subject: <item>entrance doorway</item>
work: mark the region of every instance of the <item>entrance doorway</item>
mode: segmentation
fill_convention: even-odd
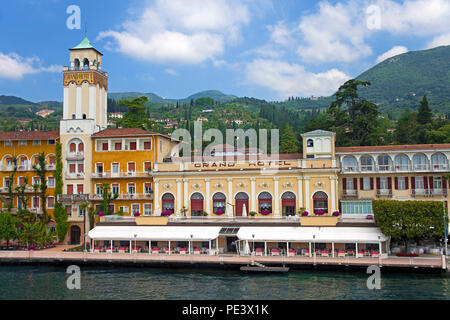
[[[241,216],[243,215],[244,205],[247,214],[249,210],[249,198],[247,194],[243,192],[239,192],[235,197],[235,205],[236,209],[235,214],[237,216]]]
[[[238,238],[236,237],[226,237],[226,252],[229,253],[237,253],[237,244]]]
[[[80,244],[81,231],[80,227],[76,226],[72,226],[70,230],[70,244],[73,245]]]

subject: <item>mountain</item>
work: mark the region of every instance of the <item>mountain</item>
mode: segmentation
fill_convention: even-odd
[[[0,95],[0,105],[24,105],[37,106],[38,104],[26,100],[19,97],[14,96],[10,96]]]
[[[360,95],[372,102],[378,105],[381,111],[412,109],[417,109],[423,96],[427,95],[430,106],[434,112],[447,112],[450,108],[450,46],[443,46],[427,50],[410,52],[389,58],[363,73],[356,79],[371,82],[371,86],[365,88],[361,88]]]
[[[211,97],[214,101],[226,102],[237,97],[233,95],[228,95],[216,90],[208,90],[206,91],[199,92],[190,96],[186,98],[177,99],[165,98],[159,96],[153,93],[130,92],[108,93],[108,97],[117,101],[124,99],[133,98],[142,96],[146,96],[150,102],[161,103],[175,103],[176,101],[183,102],[187,102],[191,100],[191,99],[195,100],[199,98],[206,97]]]

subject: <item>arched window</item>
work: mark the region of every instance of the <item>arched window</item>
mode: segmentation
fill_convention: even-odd
[[[348,172],[356,171],[357,169],[356,160],[354,157],[350,156],[345,156],[343,160],[344,171],[350,171]]]
[[[414,170],[427,170],[428,165],[427,167],[428,162],[427,157],[423,154],[415,154],[413,157],[413,164]]]
[[[226,197],[224,193],[218,192],[213,195],[213,212],[217,214],[221,214],[225,213],[226,209]]]
[[[373,171],[374,167],[374,162],[372,157],[368,156],[362,156],[360,159],[361,171]]]
[[[435,153],[437,154],[433,154],[431,158],[433,169],[438,170],[443,170],[448,168],[448,161],[445,155],[441,153]]]
[[[173,195],[169,193],[165,193],[162,197],[162,212],[170,211],[173,215],[174,211],[174,197]]]
[[[268,192],[263,192],[259,194],[258,199],[258,203],[259,213],[267,212],[272,213],[272,195]]]
[[[89,69],[89,61],[86,57],[83,61],[83,69],[85,70]]]
[[[78,145],[78,150],[79,152],[83,152],[84,150],[84,146],[83,142],[80,142]]]
[[[308,139],[307,142],[307,147],[314,147],[314,141],[312,139]]]
[[[328,197],[326,193],[321,191],[317,191],[313,196],[313,203],[314,213],[319,215],[323,214],[328,213]]]
[[[72,142],[73,143],[70,143],[69,147],[69,151],[72,152],[76,152],[76,144]]]
[[[284,193],[283,194],[281,198],[282,200],[282,215],[285,216],[294,216],[296,213],[296,195],[292,192],[289,191]]]
[[[377,157],[378,165],[378,170],[381,171],[390,171],[392,168],[392,161],[389,155],[381,155]]]
[[[74,70],[79,70],[80,68],[80,62],[78,58],[77,58],[75,59],[74,60]]]
[[[397,155],[395,158],[395,166],[396,170],[409,170],[409,167],[410,161],[407,155],[401,154],[402,155]]]
[[[191,216],[201,216],[203,215],[204,207],[204,198],[202,194],[197,192],[191,195]]]

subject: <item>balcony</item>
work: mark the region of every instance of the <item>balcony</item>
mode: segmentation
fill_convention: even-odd
[[[47,165],[47,169],[48,171],[52,171],[56,170],[56,164],[49,164]]]
[[[62,195],[58,195],[57,200],[59,202],[65,203],[69,202],[73,203],[74,202],[85,202],[89,200],[89,195],[87,194],[60,194]]]
[[[411,167],[408,165],[407,164],[405,165],[399,164],[401,165],[395,165],[395,171],[398,172],[406,172],[411,171]]]
[[[412,189],[411,192],[411,194],[413,197],[418,196],[428,196],[429,194],[428,189]]]
[[[84,158],[84,152],[68,152],[66,158],[68,160],[83,160]]]
[[[414,164],[413,166],[413,170],[416,171],[427,171],[428,169],[428,165],[426,164]]]
[[[18,166],[17,167],[17,171],[25,171],[29,170],[29,169],[28,165],[20,165]],[[10,171],[12,171],[12,166],[11,169]]]
[[[65,175],[66,179],[84,179],[85,174],[83,173],[66,173]]]
[[[149,172],[137,172],[133,171],[127,172],[119,171],[121,172],[112,172],[94,173],[92,174],[92,178],[102,179],[119,178],[125,178],[140,177],[144,177],[148,178],[149,176]]]
[[[447,195],[447,189],[446,189],[440,188],[442,189],[432,189],[428,190],[430,191],[430,196],[442,196],[446,197]]]
[[[438,172],[445,171],[449,171],[449,166],[446,164],[432,164],[432,170]]]
[[[393,171],[393,166],[391,165],[378,165],[378,171],[381,172],[388,172]]]
[[[392,189],[377,189],[376,196],[379,197],[392,197]]]
[[[141,193],[143,194],[136,193],[130,194],[132,193],[126,193],[124,194],[119,194],[117,199],[115,200],[153,200],[153,193]],[[90,200],[95,201],[102,201],[103,199],[103,195],[101,194],[91,194],[89,198]]]
[[[352,189],[347,189],[343,191],[344,198],[345,197],[357,197],[358,195],[358,190]]]

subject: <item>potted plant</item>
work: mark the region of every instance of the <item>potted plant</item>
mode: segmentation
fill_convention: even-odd
[[[258,214],[254,211],[250,211],[249,214],[251,217],[254,217]]]
[[[261,215],[267,215],[271,214],[271,211],[270,211],[266,209],[261,211]]]
[[[301,214],[302,217],[305,217],[309,215],[309,212],[307,211],[303,211]]]
[[[222,209],[219,209],[214,213],[217,215],[222,215],[226,212]]]
[[[342,214],[338,211],[334,211],[332,214],[333,217],[338,217]]]
[[[135,217],[139,217],[140,215],[140,213],[139,212],[135,212],[134,215]]]
[[[321,216],[325,214],[326,212],[323,210],[318,210],[314,212],[315,214],[316,215]]]
[[[307,210],[303,207],[302,207],[300,208],[299,208],[298,212],[297,210],[298,215],[302,216],[301,215]]]
[[[204,211],[202,212],[202,216],[208,216],[208,213]]]
[[[368,220],[373,220],[374,219],[373,215],[369,214],[366,216],[367,221]]]
[[[98,214],[99,217],[105,216],[105,213],[102,211],[101,210]]]
[[[173,214],[174,213],[169,210],[166,210],[162,212],[161,215],[162,216],[169,216]]]

